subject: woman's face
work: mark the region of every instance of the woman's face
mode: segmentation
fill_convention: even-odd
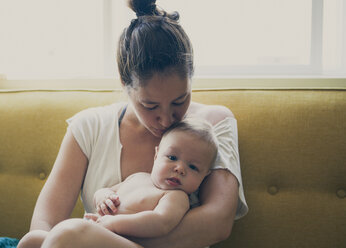
[[[136,116],[140,123],[156,137],[162,137],[163,133],[174,123],[182,120],[190,104],[191,98],[191,87],[190,82],[187,78],[183,79],[176,73],[165,74],[155,73],[153,77],[145,82],[144,86],[139,86],[128,90],[129,98]]]

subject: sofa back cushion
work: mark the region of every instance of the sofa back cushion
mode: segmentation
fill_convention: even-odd
[[[346,91],[340,90],[225,90],[193,90],[193,100],[207,104],[218,104],[226,106],[232,110],[238,121],[240,158],[246,199],[250,209],[248,215],[236,222],[230,238],[214,247],[341,247],[346,247],[345,231],[346,215],[346,202],[345,198],[346,182]],[[36,200],[54,162],[67,126],[65,120],[81,110],[89,107],[109,104],[113,102],[125,100],[123,93],[117,90],[107,91],[4,91],[0,92],[0,236],[20,237],[28,231],[32,214]],[[82,216],[83,210],[79,201],[73,214],[74,217]]]

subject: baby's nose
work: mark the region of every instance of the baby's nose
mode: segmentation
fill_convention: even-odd
[[[177,164],[174,171],[179,174],[181,175],[185,175],[185,170],[183,165],[179,164]]]

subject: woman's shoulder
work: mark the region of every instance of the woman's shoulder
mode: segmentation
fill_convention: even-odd
[[[227,118],[235,118],[234,115],[230,109],[224,106],[220,105],[209,105],[193,102],[192,101],[189,110],[188,115],[195,116],[197,116],[206,120],[212,124],[213,125],[214,125]]]
[[[74,115],[74,116],[69,119],[71,120],[69,121],[78,119],[81,120],[87,120],[92,121],[92,120],[96,121],[100,119],[106,119],[108,118],[117,116],[116,113],[118,113],[125,105],[121,102],[117,102],[119,103],[115,103],[108,105],[92,107],[82,110]]]
[[[122,102],[118,102],[111,104],[107,105],[97,106],[88,108],[81,111],[80,113],[89,114],[93,113],[94,114],[108,114],[111,112],[117,112],[123,109],[124,106],[125,108],[126,103]]]

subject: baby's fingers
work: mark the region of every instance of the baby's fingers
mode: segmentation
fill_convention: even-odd
[[[119,206],[120,204],[119,196],[117,194],[113,194],[109,196],[109,198],[113,203],[115,207]]]
[[[111,199],[107,199],[105,202],[106,205],[108,209],[111,214],[115,214],[117,211],[117,209],[114,203]]]
[[[100,207],[97,207],[96,211],[100,216],[104,216],[104,214],[101,209]]]
[[[108,208],[105,203],[101,203],[98,208],[98,209],[103,213],[99,215],[110,215],[109,209]]]

